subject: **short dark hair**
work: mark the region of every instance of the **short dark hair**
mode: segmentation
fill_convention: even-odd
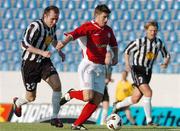
[[[59,14],[59,8],[53,5],[49,6],[44,9],[43,16],[43,18],[45,14],[47,14],[52,10],[57,14]]]
[[[150,27],[148,26],[155,26],[158,30],[158,22],[154,20],[150,20],[152,21],[147,22],[144,27],[146,30]]]
[[[104,4],[99,4],[101,5],[97,5],[96,9],[95,7],[94,16],[95,14],[99,14],[103,12],[104,12],[108,14],[112,13],[111,12],[111,11],[108,7],[108,6]]]

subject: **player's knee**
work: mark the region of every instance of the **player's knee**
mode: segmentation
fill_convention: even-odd
[[[93,99],[93,97],[91,96],[86,96],[85,98],[84,96],[84,101],[87,102],[94,100]]]
[[[28,101],[28,102],[32,102],[37,98],[33,96],[29,96],[26,98]]]
[[[132,98],[132,103],[134,104],[138,103],[140,99],[136,97],[137,98]]]
[[[53,87],[53,91],[61,91],[61,86],[60,85],[56,85]]]
[[[57,87],[53,88],[53,91],[61,91],[61,88],[60,87]]]

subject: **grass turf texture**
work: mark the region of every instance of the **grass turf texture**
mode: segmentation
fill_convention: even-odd
[[[71,129],[71,124],[64,124],[64,127],[62,128],[57,128],[53,126],[52,126],[48,123],[10,123],[6,122],[8,123],[0,123],[0,131],[70,131]],[[160,127],[146,126],[121,126],[123,127],[119,130],[122,131],[180,131],[180,127],[166,127],[158,126]],[[85,128],[86,127],[91,131],[108,131],[107,127],[105,126],[96,125],[90,124],[85,124]]]

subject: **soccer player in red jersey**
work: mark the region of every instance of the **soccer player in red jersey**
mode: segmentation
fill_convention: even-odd
[[[112,30],[107,24],[109,16],[111,12],[107,6],[103,4],[101,5],[97,5],[94,12],[95,18],[94,20],[86,22],[71,32],[67,33],[65,33],[66,37],[61,43],[58,49],[62,49],[66,44],[72,40],[74,40],[78,39],[80,47],[82,48],[83,56],[83,58],[79,66],[78,71],[80,79],[80,85],[82,90],[72,90],[65,94],[65,95],[60,102],[61,105],[65,104],[68,101],[74,98],[87,102],[77,120],[73,123],[71,128],[74,130],[84,130],[88,129],[86,128],[82,125],[91,115],[96,109],[101,101],[104,93],[105,83],[105,58],[107,50],[106,49],[106,48],[108,44],[111,48],[113,52],[114,56],[112,60],[112,65],[116,65],[118,61],[118,46],[116,40],[116,39]]]

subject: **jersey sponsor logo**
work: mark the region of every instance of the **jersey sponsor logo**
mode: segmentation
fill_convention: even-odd
[[[53,38],[50,36],[48,36],[45,38],[45,42],[43,42],[47,45],[48,45],[52,42]]]
[[[106,48],[107,46],[107,44],[97,44],[95,45],[99,48]]]
[[[146,58],[149,60],[153,60],[155,56],[156,55],[152,52],[147,52],[146,54]]]

